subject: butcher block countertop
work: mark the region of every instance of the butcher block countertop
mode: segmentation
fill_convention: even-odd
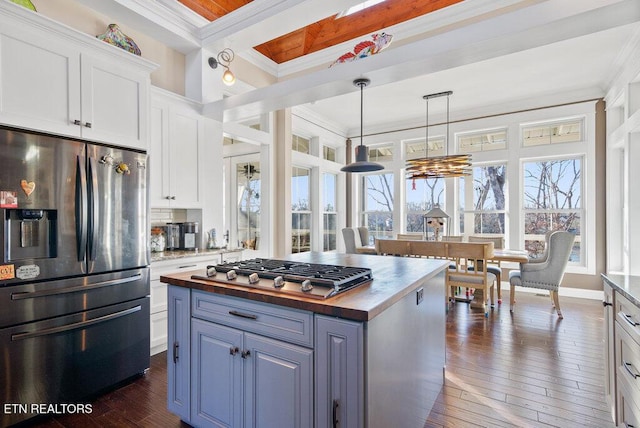
[[[369,321],[400,300],[408,294],[413,292],[422,286],[442,286],[444,296],[444,271],[450,262],[441,260],[356,254],[324,253],[301,253],[282,258],[287,260],[321,264],[329,264],[367,268],[372,270],[372,281],[327,299],[318,299],[301,296],[281,294],[276,291],[257,289],[239,285],[235,285],[192,279],[192,275],[207,275],[204,271],[181,272],[160,277],[161,282],[177,286],[200,290],[310,311],[315,313],[360,321]],[[441,279],[436,281],[427,281],[440,274]],[[244,279],[239,276],[239,281]]]

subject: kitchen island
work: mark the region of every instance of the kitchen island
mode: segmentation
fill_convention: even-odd
[[[161,281],[169,284],[168,408],[193,426],[364,427],[422,427],[442,386],[445,360],[445,298],[444,275],[448,262],[439,260],[328,253],[306,253],[291,256],[286,259],[299,262],[371,268],[373,280],[335,296],[323,299],[280,293],[279,289],[253,288],[240,275],[236,281],[214,281],[192,278],[206,276],[206,272],[196,271],[162,276]]]

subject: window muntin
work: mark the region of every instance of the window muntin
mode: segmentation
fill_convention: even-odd
[[[529,253],[531,257],[539,257],[544,247],[544,236],[547,231],[565,230],[576,234],[574,245],[569,261],[573,264],[584,264],[581,245],[582,224],[584,217],[582,194],[583,181],[582,177],[583,157],[573,158],[542,160],[527,162],[523,162],[523,183],[524,187],[523,202],[523,212],[525,248]]]
[[[428,154],[425,145],[425,140],[424,138],[416,140],[406,141],[405,144],[405,158],[408,160],[427,157],[427,153],[429,157],[442,156],[446,154],[445,149],[445,142],[444,137],[436,137],[432,138],[429,138]]]
[[[311,250],[311,238],[312,216],[310,200],[310,186],[311,170],[306,168],[292,167],[291,190],[292,234],[291,238],[292,246],[292,253],[307,252]]]
[[[584,141],[583,140],[584,119],[580,118],[573,118],[571,119],[522,126],[522,145],[525,147],[542,145]]]
[[[444,200],[445,180],[442,178],[435,178],[431,179],[405,180],[405,195],[406,203],[405,207],[406,217],[406,232],[422,232],[424,229],[424,215],[436,206],[444,207]]]
[[[506,165],[502,164],[478,166],[472,168],[472,175],[459,178],[459,193],[460,233],[504,236],[506,228]]]
[[[292,134],[292,150],[295,151],[302,153],[309,154],[310,152],[310,140],[300,136],[294,134],[293,136]]]
[[[457,140],[458,153],[469,153],[485,151],[500,150],[507,148],[507,131],[505,127],[500,129],[490,130],[459,134],[456,136]]]
[[[394,183],[394,173],[381,173],[377,174],[366,175],[362,177],[363,213],[363,224],[367,226],[370,232],[370,238],[391,237],[393,236]]]
[[[337,249],[337,243],[336,239],[337,233],[337,200],[336,196],[337,186],[337,174],[325,173],[323,175],[323,251],[331,251]]]

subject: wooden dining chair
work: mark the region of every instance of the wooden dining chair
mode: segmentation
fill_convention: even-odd
[[[407,256],[410,255],[410,246],[409,248],[410,241],[403,240],[383,239],[376,240],[376,245],[377,255]]]
[[[446,285],[447,293],[453,288],[457,287],[471,289],[469,288],[482,290],[482,301],[481,305],[487,318],[489,314],[489,306],[494,307],[494,285],[496,282],[496,276],[492,273],[488,272],[486,261],[491,259],[493,255],[493,242],[486,243],[446,243],[447,249],[447,256],[455,261],[456,268],[447,270]],[[490,299],[490,306],[487,304]]]
[[[502,304],[501,291],[501,284],[502,270],[500,261],[491,260],[487,262],[490,264],[487,268],[488,272],[493,273],[496,277],[496,284],[498,297],[497,301],[500,306]],[[491,236],[472,235],[468,237],[468,242],[476,243],[489,242],[494,242],[494,249],[504,249],[504,237]]]
[[[400,233],[396,235],[396,239],[401,240],[424,240],[424,233],[415,232],[414,233],[410,233],[400,234]]]

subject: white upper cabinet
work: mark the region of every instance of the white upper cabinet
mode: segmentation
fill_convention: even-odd
[[[203,204],[202,187],[202,163],[200,152],[204,143],[205,133],[204,117],[199,114],[199,108],[198,104],[156,88],[153,92],[152,97],[150,143],[149,151],[150,161],[150,205],[154,208],[202,208]]]
[[[157,66],[148,61],[20,7],[7,2],[0,2],[0,124],[96,141],[126,147],[146,150],[148,143],[148,121],[150,72]]]

